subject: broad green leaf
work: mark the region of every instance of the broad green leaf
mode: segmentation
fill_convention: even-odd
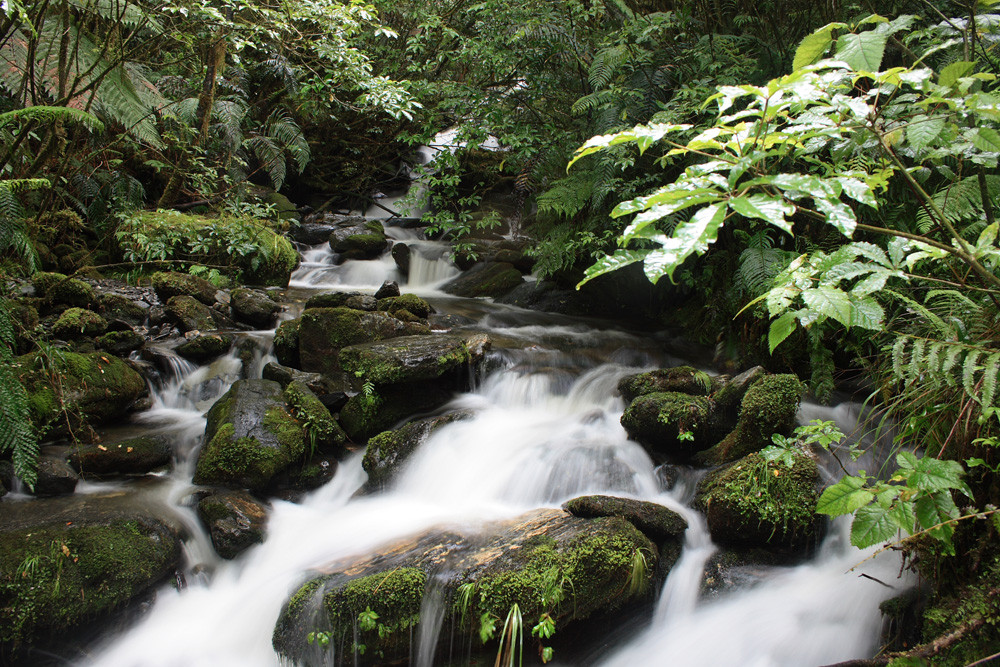
[[[827,286],[820,286],[813,288],[807,289],[802,292],[802,299],[808,307],[820,315],[836,320],[846,327],[851,327],[851,305],[847,294],[839,289]]]
[[[851,528],[850,540],[853,545],[862,549],[882,543],[890,539],[895,535],[899,528],[891,511],[877,504],[873,504],[859,508],[855,513]]]
[[[642,261],[650,251],[648,250],[620,250],[611,255],[607,256],[599,260],[586,270],[584,279],[576,287],[578,290],[584,284],[590,280],[599,276],[619,269],[639,261]]]
[[[942,490],[957,489],[968,495],[968,488],[963,480],[964,470],[959,462],[952,460],[939,460],[929,456],[925,456],[917,462],[907,479],[908,486],[924,491],[933,492]]]
[[[815,205],[826,217],[826,221],[837,229],[845,236],[851,238],[856,228],[857,222],[855,215],[852,209],[838,200],[833,198],[814,198]]]
[[[674,230],[674,235],[665,241],[660,249],[649,251],[644,260],[644,270],[648,278],[655,284],[663,274],[672,280],[673,273],[691,254],[704,252],[717,238],[718,230],[725,218],[726,206],[720,203],[707,206],[698,210],[689,221],[680,223]]]
[[[889,35],[887,32],[868,31],[857,34],[849,34],[843,35],[838,38],[835,58],[844,61],[855,71],[875,72],[879,70]]]
[[[825,489],[818,500],[816,509],[817,513],[825,514],[831,516],[838,516],[852,513],[869,504],[876,497],[869,489],[865,488],[866,481],[863,477],[846,476],[837,483]]]
[[[830,24],[813,32],[802,40],[796,50],[793,62],[793,70],[797,70],[804,66],[813,64],[819,60],[827,51],[832,43],[832,32],[833,28]]]
[[[838,177],[835,179],[841,186],[845,194],[856,201],[874,208],[878,208],[878,204],[871,187],[866,183],[859,179],[851,177]]]
[[[945,119],[940,116],[929,117],[922,114],[913,118],[906,128],[905,135],[907,140],[911,147],[917,150],[922,150],[932,143],[940,134],[945,126]]]
[[[767,222],[792,235],[791,223],[785,218],[794,214],[795,206],[780,197],[763,194],[754,194],[754,195],[731,198],[728,203],[730,209],[747,218],[756,218]]]
[[[923,494],[914,501],[915,513],[921,528],[926,530],[943,523],[948,520],[957,518],[960,514],[958,509],[948,491],[939,491],[935,493]],[[935,528],[929,532],[931,536],[943,543],[950,552],[954,550],[951,540],[955,527],[949,523]]]
[[[795,328],[796,314],[792,312],[787,312],[771,323],[768,336],[770,353],[773,353],[777,346],[789,336]]]
[[[875,331],[882,331],[885,315],[884,311],[878,303],[870,297],[859,300],[852,300],[851,323],[855,326]]]
[[[959,79],[972,73],[975,67],[975,63],[968,61],[958,61],[950,64],[943,68],[939,75],[938,82],[941,86],[952,87]]]
[[[909,451],[903,450],[897,453],[896,459],[897,465],[901,470],[915,470],[920,460],[916,455]]]
[[[973,130],[969,133],[969,137],[974,146],[978,149],[985,152],[1000,152],[1000,133],[991,128],[984,127],[980,127]]]
[[[823,283],[836,286],[843,280],[848,280],[869,274],[879,269],[878,265],[874,265],[860,262],[848,262],[837,264],[823,274]]]

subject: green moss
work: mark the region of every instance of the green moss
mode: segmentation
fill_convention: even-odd
[[[621,421],[631,437],[663,454],[679,457],[687,456],[703,437],[703,433],[708,427],[713,403],[706,397],[674,392],[656,392],[640,396],[630,403],[624,412]]]
[[[283,322],[279,325],[275,333],[273,344],[275,354],[280,364],[295,368],[299,368],[299,329],[301,318],[297,318]]]
[[[301,423],[306,433],[306,440],[316,449],[329,448],[345,444],[347,436],[334,419],[328,409],[310,389],[303,383],[299,381],[291,381],[285,389],[283,396],[293,413]]]
[[[56,336],[65,337],[94,336],[101,334],[106,330],[108,325],[105,319],[95,312],[81,308],[73,307],[64,311],[54,325],[52,331]]]
[[[934,656],[934,665],[944,667],[962,667],[1000,652],[1000,556],[994,555],[982,567],[978,575],[958,590],[949,595],[937,597],[928,606],[923,615],[923,640],[929,641],[965,628],[965,632],[962,638]]]
[[[282,447],[287,451],[287,455],[293,460],[301,458],[304,452],[305,433],[302,424],[284,409],[277,407],[271,407],[266,410],[262,424],[265,430],[274,435]]]
[[[419,318],[426,319],[431,311],[430,304],[425,300],[414,294],[409,293],[396,296],[379,299],[377,303],[378,310],[382,310],[398,316],[401,311],[405,311]]]
[[[660,369],[623,378],[618,384],[619,391],[628,402],[639,396],[661,392],[677,392],[687,394],[703,396],[710,394],[713,388],[712,378],[705,373],[690,366],[682,366],[666,369]]]
[[[289,463],[302,455],[301,427],[297,431],[300,440],[294,441],[294,430],[286,425],[283,419],[275,417],[272,408],[265,413],[265,427],[273,431],[293,448],[291,455],[284,450],[264,446],[254,437],[235,438],[235,427],[228,423],[221,426],[210,442],[205,445],[205,450],[199,459],[194,479],[196,484],[238,484],[254,490],[263,489],[276,474],[285,468]]]

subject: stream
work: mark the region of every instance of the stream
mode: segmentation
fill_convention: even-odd
[[[493,349],[472,391],[456,396],[447,409],[469,409],[475,416],[440,427],[422,444],[388,491],[356,496],[365,479],[359,451],[341,463],[332,481],[295,503],[273,499],[266,540],[230,562],[218,558],[191,505],[193,467],[205,425],[204,413],[240,376],[241,363],[233,353],[201,368],[175,357],[165,380],[154,391],[154,407],[136,417],[132,427],[172,433],[179,462],[152,491],[174,511],[190,533],[185,542],[186,587],[163,586],[150,610],[122,634],[103,640],[80,665],[111,666],[273,666],[281,663],[270,642],[281,607],[307,571],[330,562],[375,553],[387,543],[442,524],[472,530],[486,522],[514,517],[532,508],[555,507],[580,494],[601,493],[654,501],[680,513],[688,522],[682,554],[660,591],[652,618],[636,619],[568,655],[555,654],[556,665],[821,665],[873,654],[881,631],[878,604],[909,584],[897,579],[899,559],[888,554],[874,558],[848,545],[846,523],[833,524],[811,560],[792,567],[748,567],[735,586],[709,596],[701,591],[706,562],[716,551],[701,515],[690,507],[697,473],[662,474],[641,446],[629,440],[619,420],[625,406],[615,387],[623,375],[684,362],[666,352],[661,338],[621,330],[606,322],[553,315],[443,294],[436,287],[457,273],[441,244],[422,240],[417,231],[387,226],[389,237],[411,245],[410,281],[403,280],[390,256],[334,266],[328,245],[307,249],[286,293],[289,316],[294,316],[311,293],[333,290],[375,291],[385,280],[399,280],[401,290],[425,297],[441,313],[456,314],[493,338]],[[432,666],[448,631],[440,624],[440,595],[429,576],[422,624],[414,634],[411,663]],[[804,406],[801,418],[838,418],[844,432],[856,431],[855,411]],[[250,333],[259,348],[248,375],[258,377],[268,359],[273,330]],[[96,493],[110,484],[90,483]]]

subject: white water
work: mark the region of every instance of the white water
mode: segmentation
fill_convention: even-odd
[[[472,410],[475,417],[438,428],[410,460],[391,489],[379,495],[353,498],[365,479],[358,454],[342,464],[332,482],[297,504],[274,501],[267,540],[230,563],[216,559],[197,525],[187,551],[189,564],[206,570],[183,590],[163,589],[150,613],[134,628],[95,654],[87,665],[134,667],[271,667],[280,663],[271,646],[271,634],[282,604],[310,569],[379,552],[380,546],[442,524],[471,533],[488,521],[512,517],[532,508],[557,506],[566,499],[585,493],[608,493],[657,501],[684,515],[689,524],[682,556],[664,584],[650,628],[612,654],[592,659],[611,665],[819,665],[872,654],[878,637],[878,601],[896,593],[849,569],[867,556],[846,544],[841,526],[822,544],[815,559],[795,568],[774,568],[757,573],[757,584],[727,592],[712,600],[699,599],[704,565],[715,550],[701,516],[688,507],[694,482],[686,478],[665,494],[645,450],[628,439],[618,420],[624,406],[613,390],[619,378],[640,368],[606,361],[616,359],[643,366],[665,361],[648,357],[648,344],[632,335],[573,324],[529,324],[502,309],[480,323],[497,334],[526,344],[503,350],[504,367],[487,376],[475,391],[458,397],[452,407]],[[235,378],[235,357],[224,357],[210,369],[186,370],[160,393],[146,419],[162,427],[171,424],[194,442],[204,425],[203,411]],[[300,273],[297,280],[307,285],[365,289],[382,284],[353,261],[338,267],[319,267],[325,277],[314,282]],[[412,652],[417,665],[432,665],[440,626],[440,601],[431,595]],[[193,451],[187,449],[175,474],[168,498],[175,503],[189,494]],[[906,585],[895,580],[898,561],[880,558],[863,564],[866,573],[899,588]]]

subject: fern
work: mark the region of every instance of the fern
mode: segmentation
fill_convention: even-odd
[[[0,454],[11,453],[15,473],[29,489],[33,489],[37,479],[37,462],[39,455],[39,444],[37,435],[28,416],[30,412],[27,393],[14,371],[13,357],[14,337],[14,328],[9,300],[0,299]]]
[[[974,400],[984,408],[993,407],[997,396],[997,379],[1000,372],[1000,351],[987,349],[980,346],[951,341],[933,340],[901,334],[897,336],[892,348],[892,372],[895,379],[910,383],[918,382],[960,388],[970,398]],[[984,365],[978,362],[986,355]]]
[[[95,116],[82,110],[69,107],[37,106],[31,106],[0,114],[0,128],[16,123],[33,122],[44,124],[49,124],[59,121],[66,121],[84,126],[101,133],[104,129],[103,123]]]
[[[972,176],[949,184],[933,194],[933,200],[949,222],[956,226],[982,218],[984,209],[980,184],[977,176]],[[922,235],[929,232],[937,225],[928,211],[922,208],[918,211],[915,220],[917,229]],[[995,209],[1000,202],[1000,176],[990,175],[985,178],[987,185],[987,194]]]
[[[571,174],[552,183],[548,189],[537,197],[536,202],[540,213],[550,214],[558,218],[570,219],[577,215],[585,208],[593,193],[594,183],[591,173],[580,171]]]

